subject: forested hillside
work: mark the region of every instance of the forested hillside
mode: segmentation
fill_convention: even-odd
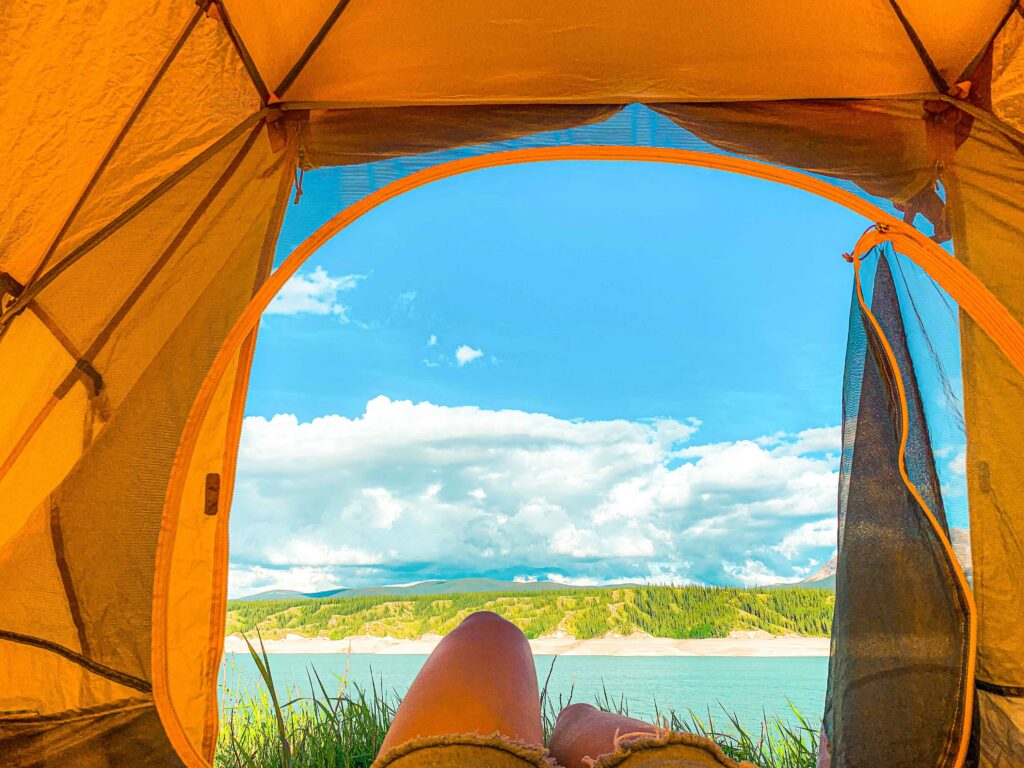
[[[655,586],[517,593],[493,592],[402,597],[378,596],[262,601],[233,601],[228,604],[227,633],[247,632],[258,626],[265,639],[292,634],[338,639],[360,635],[415,639],[429,633],[443,635],[452,630],[467,614],[480,610],[492,610],[518,625],[530,639],[561,632],[583,640],[611,633],[627,636],[635,632],[676,639],[725,637],[734,630],[763,630],[774,634],[829,635],[835,598],[831,591],[791,588],[760,590],[702,587],[667,587]]]

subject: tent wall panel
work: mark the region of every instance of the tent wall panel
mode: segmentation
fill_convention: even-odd
[[[87,443],[92,439],[94,422],[95,400],[85,384],[77,381],[62,399],[54,398],[52,389],[44,390],[43,404],[34,421],[40,425],[21,441],[24,447],[16,453],[16,459],[0,481],[0,497],[3,501],[3,514],[0,519],[0,557],[32,512],[45,502],[46,496],[67,474],[79,459]],[[67,373],[63,361],[57,370]]]
[[[585,5],[528,0],[458,1],[441,13],[429,0],[351,2],[285,94],[291,102],[319,101],[345,107],[419,104],[608,103],[863,97],[930,92],[936,87],[888,0],[789,2],[759,1],[746,3],[742,14],[716,0],[700,0],[683,5],[669,0],[641,0],[624,13],[619,2],[596,0]]]
[[[1018,570],[1024,558],[1024,478],[1019,468],[1024,449],[1024,379],[969,317],[962,322],[965,416],[968,431],[967,460],[975,592],[979,614],[978,685],[993,684],[1011,689],[1024,689],[1024,663],[1020,652],[1024,644],[1024,627],[1018,619],[1024,602],[1024,583]],[[976,123],[968,140],[956,152],[956,174],[951,187],[957,255],[994,291],[1019,320],[1024,320],[1024,284],[1021,280],[1020,256],[1024,251],[1024,214],[1019,205],[1024,196],[1024,154],[1005,137]],[[1024,700],[1018,696],[1002,697],[991,692],[980,699],[982,766],[1010,766],[1024,740]]]
[[[79,713],[73,718],[61,721],[23,719],[19,722],[0,725],[0,738],[5,749],[5,757],[14,765],[25,765],[34,768],[112,768],[116,766],[134,766],[140,768],[182,768],[182,763],[174,753],[161,730],[156,711],[151,702],[128,700],[115,707]]]
[[[221,22],[205,15],[200,17],[160,79],[154,83],[151,94],[115,154],[99,176],[51,261],[57,260],[113,218],[112,213],[125,210],[179,168],[185,165],[248,116],[260,110],[261,104]]]
[[[0,719],[0,743],[9,734],[8,727],[35,719],[41,722],[52,722],[53,718],[66,719],[69,712],[77,713],[99,707],[120,706],[125,702],[139,702],[152,703],[148,695],[89,670],[74,661],[45,648],[0,639],[5,662],[0,668],[0,684],[5,692],[1,711],[14,716]],[[50,700],[55,706],[51,709],[38,710],[39,701],[34,692],[23,688],[23,682],[28,671],[39,685],[55,692]]]
[[[1024,15],[1018,12],[1010,16],[1001,32],[993,42],[989,64],[991,68],[990,78],[991,112],[997,117],[1020,131],[1024,132]]]
[[[216,688],[223,644],[227,589],[228,524],[236,460],[256,331],[251,331],[219,385],[210,408],[200,426],[195,449],[183,474],[185,489],[173,536],[167,547],[169,570],[166,595],[159,596],[166,622],[158,630],[160,641],[157,665],[165,663],[169,707],[164,715],[178,720],[192,748],[209,760],[213,759],[217,721]],[[265,215],[255,222],[252,239],[262,238],[262,247],[247,300],[269,274],[275,244],[290,192],[291,172],[296,158],[293,147],[287,158],[278,158],[277,178],[267,177],[275,184],[274,201],[262,208]]]
[[[177,274],[183,267],[195,273],[197,267],[189,257],[202,237],[202,220],[192,227],[189,220],[205,204],[213,215],[231,204],[228,196],[231,191],[244,188],[236,183],[232,190],[223,189],[252,151],[258,129],[252,128],[217,153],[136,217],[115,231],[103,242],[83,255],[52,280],[35,300],[76,345],[104,375],[107,393],[114,407],[131,387],[132,379],[109,374],[110,361],[99,357],[154,354],[157,339],[150,339],[133,352],[128,346],[117,352],[117,340],[133,327],[133,320],[160,298],[160,287],[177,286],[175,305],[164,308],[163,313],[183,315],[189,305],[186,297],[195,295],[196,287]],[[145,289],[127,316],[120,318],[121,308],[129,298],[136,295],[140,285]],[[166,328],[173,327],[173,316],[162,316],[160,324],[146,323],[166,335]],[[113,323],[113,335],[100,349],[93,349],[106,328]],[[135,376],[141,370],[142,360],[130,361]],[[155,265],[159,270],[150,284],[144,281]],[[245,171],[254,169],[250,159]]]
[[[3,3],[0,13],[0,96],[4,118],[0,126],[0,140],[5,152],[5,182],[0,188],[0,269],[25,282],[45,253],[117,135],[196,8],[178,0],[156,0],[140,3],[129,0],[81,0],[75,3],[56,3],[45,0],[23,0]]]
[[[85,641],[72,646],[92,661],[136,679],[145,688],[149,681],[153,570],[165,490],[181,430],[200,383],[228,328],[248,301],[266,260],[265,238],[292,170],[288,153],[275,153],[262,126],[251,133],[248,152],[216,197],[189,226],[178,261],[169,262],[120,321],[96,361],[110,387],[110,418],[102,431],[42,506],[59,509],[67,574],[77,607],[77,619]],[[114,247],[115,263],[149,265],[167,248],[168,236],[181,230],[203,189],[182,194],[193,206],[151,207],[137,222],[150,241],[137,234],[127,245],[112,238],[104,246]],[[35,701],[28,709],[50,713],[77,709],[83,701],[58,699],[61,691],[41,688],[47,676],[37,678],[29,668],[12,672],[18,680],[8,689]],[[70,600],[50,602],[62,631],[41,639],[61,644],[73,642],[67,629]],[[35,635],[46,634],[29,600],[22,615],[5,616],[14,626],[34,628]],[[117,302],[98,295],[93,307],[104,319],[117,308]],[[42,454],[53,449],[46,432],[47,420],[33,442]],[[4,550],[0,568],[17,565],[14,547]],[[53,282],[41,296],[65,296],[61,280]],[[223,177],[223,165],[197,173],[210,181]],[[209,619],[197,641],[209,646]],[[26,537],[43,544],[50,539],[25,530]],[[79,286],[70,269],[60,278]],[[38,511],[29,521],[43,522]],[[31,457],[25,453],[15,470]]]

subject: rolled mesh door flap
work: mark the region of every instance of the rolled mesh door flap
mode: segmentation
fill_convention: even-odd
[[[943,538],[948,532],[926,420],[887,253],[878,248],[866,257],[876,265],[869,309],[858,283],[852,304],[844,389],[843,448],[839,497],[839,551],[826,726],[833,744],[833,768],[926,768],[951,768],[961,764],[965,747],[965,723],[970,711],[970,607],[962,577]]]

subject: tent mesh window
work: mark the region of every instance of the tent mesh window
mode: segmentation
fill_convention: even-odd
[[[863,263],[852,303],[843,397],[843,435],[839,496],[839,551],[826,722],[833,748],[835,768],[872,765],[956,765],[965,720],[970,636],[968,597],[958,576],[953,552],[942,540],[949,537],[951,513],[957,523],[964,524],[963,492],[956,463],[964,441],[956,389],[945,375],[945,363],[926,325],[957,319],[947,297],[922,280],[916,269],[882,245],[869,252]],[[955,503],[947,511],[939,470],[945,463],[946,496]]]

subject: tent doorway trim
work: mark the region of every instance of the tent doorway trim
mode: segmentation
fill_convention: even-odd
[[[389,200],[431,183],[477,170],[537,162],[560,161],[627,161],[656,162],[726,171],[787,185],[828,199],[876,223],[853,248],[854,259],[878,243],[888,241],[936,280],[1004,353],[1013,366],[1024,374],[1024,328],[970,269],[916,229],[855,194],[807,174],[753,160],[689,150],[652,147],[616,146],[560,146],[506,151],[461,159],[420,170],[377,190],[333,216],[299,244],[261,286],[226,337],[199,390],[182,431],[166,493],[156,558],[152,612],[152,660],[153,692],[157,711],[172,745],[187,768],[210,768],[212,762],[200,753],[187,734],[174,708],[168,683],[167,628],[171,566],[185,481],[202,425],[219,384],[247,340],[251,344],[263,312],[282,287],[315,252],[343,229]],[[229,435],[239,434],[244,409],[238,408],[227,427]],[[216,706],[210,706],[210,727],[217,722]],[[223,573],[216,573],[215,582],[227,586]],[[965,724],[964,743],[969,735],[970,721]],[[223,572],[226,563],[218,562],[214,567]],[[222,631],[213,642],[223,643]],[[215,599],[226,602],[226,593]],[[976,650],[972,637],[971,656]],[[221,510],[226,520],[228,509]]]

